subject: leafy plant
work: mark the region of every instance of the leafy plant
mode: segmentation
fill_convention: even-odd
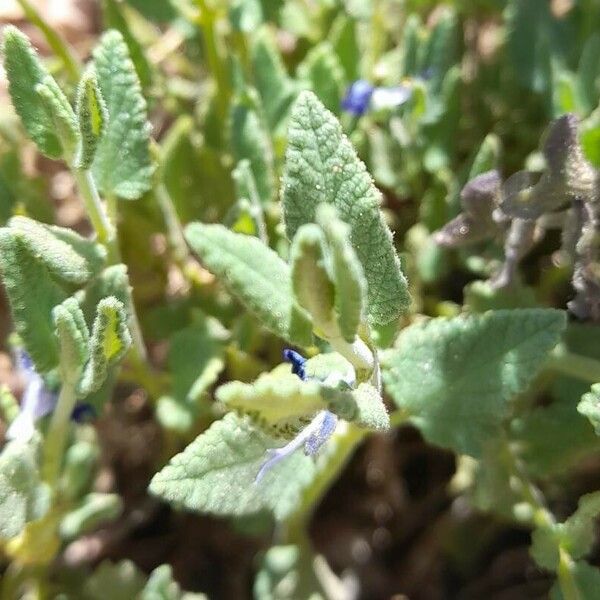
[[[331,488],[344,483],[355,453],[411,434],[423,447],[443,449],[455,472],[436,487],[436,504],[450,505],[450,495],[486,528],[447,511],[435,531],[436,549],[462,584],[468,584],[489,535],[502,528],[517,528],[551,598],[594,599],[599,580],[594,522],[600,511],[595,479],[580,477],[581,464],[596,470],[600,447],[599,361],[600,277],[598,242],[600,72],[596,65],[600,11],[589,1],[558,9],[538,0],[444,4],[430,11],[430,3],[261,1],[102,2],[104,25],[85,66],[31,2],[19,1],[29,21],[40,29],[54,55],[43,59],[23,31],[9,24],[2,31],[2,52],[13,115],[0,117],[0,270],[14,333],[4,343],[25,390],[0,388],[0,407],[6,441],[0,453],[0,546],[3,552],[1,597],[130,598],[204,598],[182,590],[177,580],[211,593],[162,552],[143,561],[147,575],[113,548],[142,526],[147,537],[187,522],[181,512],[221,516],[215,530],[258,539],[262,548],[251,569],[255,598],[355,598],[382,595],[355,562],[331,561],[356,572],[351,577],[333,573],[311,529]],[[49,202],[57,174],[75,187],[60,200],[68,210]],[[214,597],[239,597],[221,581]],[[418,462],[420,487],[430,485]],[[448,583],[437,596],[457,595]],[[390,465],[399,458],[385,445]]]

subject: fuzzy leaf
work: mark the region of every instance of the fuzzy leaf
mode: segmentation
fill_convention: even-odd
[[[361,383],[352,393],[357,409],[355,417],[352,419],[355,424],[361,427],[378,431],[384,431],[390,429],[390,419],[382,398],[380,394],[375,387],[367,383]]]
[[[452,319],[434,319],[424,324],[413,325],[401,333],[393,349],[385,353],[383,363],[383,377],[387,390],[400,408],[408,412],[411,419],[430,442],[477,457],[481,455],[483,443],[497,434],[511,398],[526,388],[542,366],[548,352],[556,345],[565,326],[565,314],[559,311],[540,309],[490,311],[482,316],[463,316]]]
[[[110,366],[118,362],[128,349],[131,344],[131,338],[127,325],[127,315],[123,304],[114,297],[107,297],[100,301],[97,307],[90,343],[90,359],[86,365],[78,387],[79,396],[85,396],[99,389],[106,379]]]
[[[103,35],[93,54],[99,88],[105,101],[109,119],[105,132],[98,145],[92,167],[96,181],[101,191],[106,194],[113,194],[125,199],[137,199],[152,186],[151,178],[154,168],[149,153],[150,125],[147,120],[146,103],[142,95],[140,83],[126,45],[120,33],[112,29]]]
[[[51,277],[46,267],[34,257],[28,244],[24,233],[4,228],[0,230],[0,262],[4,285],[9,302],[15,328],[40,373],[48,371],[58,364],[58,347],[51,315],[52,309],[66,298],[67,294]]]
[[[254,76],[254,83],[260,96],[266,119],[271,131],[276,131],[286,116],[296,93],[296,87],[293,81],[288,75],[272,35],[267,28],[262,28],[254,39],[254,44],[252,48],[252,64]]]
[[[596,435],[600,435],[600,383],[592,385],[591,390],[582,397],[577,407],[578,412],[588,418],[594,428]]]
[[[88,169],[92,163],[99,142],[107,126],[108,114],[105,102],[100,91],[95,73],[91,69],[83,75],[78,87],[76,109],[80,135],[80,144],[75,161],[76,168]]]
[[[198,593],[182,592],[180,587],[174,578],[171,565],[167,564],[163,564],[156,568],[152,571],[144,588],[139,595],[139,600],[209,600],[204,594]]]
[[[314,222],[317,206],[325,201],[336,206],[340,218],[350,226],[350,241],[362,265],[368,284],[368,313],[372,322],[383,324],[395,319],[407,308],[409,301],[406,281],[401,271],[398,257],[393,246],[391,234],[379,209],[381,196],[335,118],[311,92],[302,92],[295,103],[290,121],[289,137],[283,186],[283,208],[287,235],[290,240],[302,224]]]
[[[338,58],[329,42],[322,42],[310,50],[303,62],[297,67],[298,79],[313,91],[326,108],[335,114],[339,114],[343,92],[345,85],[344,72]]]
[[[59,345],[61,378],[63,382],[69,381],[76,383],[89,356],[88,346],[89,340],[89,333],[83,313],[77,301],[73,298],[69,298],[53,309],[53,316]]]
[[[269,204],[274,198],[274,181],[273,152],[269,136],[261,119],[255,107],[255,103],[250,97],[252,90],[245,94],[241,95],[232,103],[230,122],[230,139],[233,156],[236,162],[246,159],[249,161],[260,197],[263,204]]]
[[[75,115],[72,108],[64,94],[50,75],[48,75],[43,78],[42,82],[36,85],[35,90],[43,107],[51,121],[55,132],[60,141],[62,148],[62,157],[68,164],[72,163],[79,141],[79,132]]]
[[[49,75],[27,37],[15,27],[9,25],[4,28],[2,52],[4,56],[4,66],[6,70],[9,84],[9,91],[14,107],[31,139],[35,142],[42,153],[51,158],[60,158],[63,153],[62,145],[55,129],[52,119],[45,109],[36,89]],[[53,79],[52,90],[61,93]]]
[[[321,205],[317,211],[317,220],[323,231],[330,251],[330,271],[335,288],[335,309],[337,314],[339,328],[346,341],[350,342],[354,340],[359,325],[362,319],[367,290],[367,285],[361,265],[349,241],[350,237],[350,228],[342,221],[338,219],[335,209],[328,205]]]
[[[328,410],[347,420],[352,420],[357,414],[356,402],[349,391],[342,391],[323,386],[318,381],[303,381],[284,367],[269,373],[263,373],[254,383],[244,383],[237,381],[226,383],[217,389],[216,398],[230,409],[235,410],[242,415],[248,415],[267,433],[280,438],[292,438],[319,410]]]
[[[295,298],[300,306],[312,317],[318,330],[327,335],[333,326],[334,287],[326,269],[324,251],[324,237],[320,228],[313,224],[306,224],[299,229],[293,239],[290,253],[292,284]]]
[[[221,225],[208,225],[193,223],[186,228],[185,236],[189,244],[210,271],[216,275],[261,322],[269,330],[283,338],[300,345],[310,345],[311,331],[310,323],[305,319],[298,324],[296,330],[292,331],[292,308],[293,302],[289,267],[277,254],[256,238],[231,232]]]
[[[36,444],[32,442],[25,444],[15,441],[7,444],[0,455],[0,538],[9,539],[14,537],[21,533],[27,522],[41,518],[48,508],[49,496],[47,487],[40,481],[36,459]]]
[[[299,452],[294,453],[268,471],[259,484],[255,484],[255,478],[265,459],[266,450],[282,444],[254,427],[251,420],[229,413],[221,420],[214,423],[182,452],[171,459],[168,465],[155,475],[150,484],[150,492],[173,504],[195,511],[223,515],[241,515],[255,513],[265,509],[271,510],[278,520],[284,519],[296,509],[301,499],[301,492],[311,481],[315,472],[315,465],[312,459]]]
[[[8,224],[13,235],[19,235],[31,252],[48,270],[53,278],[71,284],[80,285],[85,283],[103,267],[106,257],[106,252],[103,246],[92,241],[86,239],[69,229],[40,223],[26,217],[17,216],[12,218]]]

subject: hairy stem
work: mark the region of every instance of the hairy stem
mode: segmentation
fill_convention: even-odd
[[[70,418],[76,403],[75,382],[70,379],[66,379],[62,385],[56,407],[52,415],[44,446],[44,460],[42,470],[42,474],[45,481],[54,487],[59,476],[69,428]]]
[[[99,195],[93,176],[89,170],[82,171],[74,168],[72,172],[77,184],[82,197],[87,214],[97,235],[98,241],[106,247],[109,255],[109,263],[112,264],[118,262],[119,254],[114,226],[110,221],[105,208]]]
[[[310,484],[304,491],[300,508],[286,522],[284,526],[285,543],[296,543],[304,539],[306,529],[314,511],[325,494],[351,457],[358,445],[366,435],[366,431],[348,423],[346,432],[336,435],[331,444],[333,448],[331,454],[323,458],[326,462]]]

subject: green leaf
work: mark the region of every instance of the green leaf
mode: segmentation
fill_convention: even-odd
[[[92,163],[99,142],[107,126],[108,114],[105,102],[100,91],[95,73],[89,69],[83,76],[78,87],[76,109],[80,135],[80,143],[75,160],[75,167],[81,169],[88,169]]]
[[[368,313],[372,322],[383,324],[397,318],[407,308],[409,301],[406,281],[401,271],[398,257],[393,246],[392,237],[380,211],[381,196],[334,116],[328,112],[311,92],[302,92],[295,103],[290,120],[289,139],[283,183],[283,208],[287,235],[291,240],[301,225],[315,221],[316,208],[323,202],[333,204],[338,211],[339,217],[350,226],[350,241],[362,265],[368,284]]]
[[[73,298],[69,298],[53,309],[53,315],[59,346],[61,379],[63,383],[67,382],[76,383],[89,356],[88,346],[89,342],[89,332],[83,314],[77,301]]]
[[[80,536],[93,530],[99,526],[109,521],[113,521],[119,517],[123,509],[123,502],[121,498],[118,494],[95,493],[90,493],[83,498],[80,506],[68,512],[61,520],[59,529],[61,537],[65,540],[70,540]]]
[[[48,270],[52,277],[59,281],[77,285],[83,284],[90,280],[104,265],[106,258],[106,252],[103,246],[85,238],[70,229],[40,223],[26,217],[17,216],[12,218],[8,224],[13,235],[18,235],[30,249],[31,254],[37,258]]]
[[[62,144],[54,128],[54,124],[36,91],[36,87],[44,81],[49,75],[27,37],[15,27],[9,25],[4,28],[2,53],[4,54],[4,64],[9,84],[9,92],[14,106],[28,134],[42,153],[51,158],[59,158],[63,155]],[[50,88],[55,91],[59,88],[55,81]]]
[[[75,115],[72,108],[64,94],[50,75],[47,75],[36,85],[35,90],[43,107],[51,121],[55,132],[60,141],[62,148],[62,158],[69,164],[73,163],[73,158],[79,144],[79,132]]]
[[[81,377],[78,388],[79,396],[85,396],[99,389],[106,379],[111,366],[118,362],[128,349],[131,344],[131,338],[127,325],[127,315],[123,304],[114,297],[107,297],[100,301],[97,307],[90,342],[90,358]]]
[[[592,385],[590,392],[583,395],[577,407],[577,411],[588,419],[594,428],[596,435],[600,436],[600,383]]]
[[[479,148],[471,166],[468,179],[469,181],[482,174],[498,168],[502,146],[500,138],[495,133],[489,133],[484,139]]]
[[[162,144],[161,176],[181,221],[185,223],[195,219],[210,222],[221,221],[235,199],[229,170],[223,163],[221,155],[205,143],[201,135],[194,130],[193,120],[187,115],[179,118],[169,130]]]
[[[229,18],[235,30],[247,33],[255,31],[263,21],[263,12],[260,0],[233,0],[232,4],[229,10]]]
[[[149,151],[150,135],[150,125],[147,120],[146,103],[142,95],[140,83],[126,45],[119,31],[110,30],[103,35],[93,54],[99,87],[105,101],[109,118],[105,133],[99,142],[92,167],[95,179],[100,189],[104,194],[118,196],[128,200],[136,199],[149,190],[152,184],[151,177],[154,170]]]
[[[152,571],[144,588],[139,596],[139,600],[209,600],[204,594],[197,593],[182,592],[178,583],[174,580],[171,565],[167,564],[163,564],[156,568]]]
[[[255,103],[249,96],[251,90],[244,95],[239,95],[232,104],[230,119],[230,140],[232,152],[236,162],[246,159],[250,162],[251,167],[262,204],[268,204],[274,200],[274,179],[273,152],[270,139],[264,124],[255,107]]]
[[[340,14],[334,22],[330,30],[329,39],[332,46],[344,71],[345,81],[354,81],[359,78],[360,51],[357,38],[356,21],[344,14]]]
[[[540,566],[549,570],[555,570],[559,567],[560,553],[561,549],[565,550],[571,558],[576,559],[582,558],[591,551],[596,539],[595,520],[600,513],[600,492],[595,492],[582,496],[579,500],[577,510],[563,523],[554,524],[536,529],[532,536],[532,542],[531,553],[533,557]]]
[[[480,316],[462,316],[451,319],[434,319],[426,323],[410,326],[401,333],[394,348],[384,354],[382,375],[388,391],[400,408],[408,412],[412,421],[430,442],[476,457],[481,456],[483,442],[496,436],[507,411],[509,400],[527,387],[544,363],[547,353],[556,345],[565,326],[565,314],[559,311],[542,309],[523,309],[490,312]]]
[[[344,338],[349,342],[353,341],[363,317],[364,306],[367,290],[367,285],[361,265],[349,241],[350,237],[350,228],[342,221],[338,219],[336,210],[328,205],[322,205],[317,210],[317,220],[324,233],[330,252],[330,271],[335,288],[335,310],[337,314],[339,328]]]
[[[109,597],[112,600],[131,600],[138,597],[144,586],[145,582],[144,576],[140,570],[138,570],[133,561],[125,560],[115,563],[105,560],[97,567],[92,575],[88,577],[84,587],[84,598],[91,600],[104,600]]]
[[[222,346],[211,336],[206,323],[199,323],[176,332],[170,339],[169,353],[167,359],[169,371],[172,376],[172,386],[171,395],[160,397],[157,407],[157,417],[162,425],[167,428],[186,432],[192,427],[201,409],[201,397],[216,381],[224,365]]]
[[[0,456],[0,538],[10,539],[20,534],[27,523],[40,518],[46,513],[49,505],[49,491],[46,485],[40,482],[36,457],[37,451],[37,443],[32,440],[26,444],[16,441],[10,442],[4,447]]]
[[[255,428],[251,420],[229,413],[221,420],[214,423],[181,453],[172,458],[168,465],[155,475],[150,484],[150,492],[173,504],[195,511],[211,513],[217,515],[242,515],[255,513],[265,509],[271,510],[279,521],[284,519],[296,509],[301,499],[301,492],[311,481],[315,472],[315,465],[312,459],[299,452],[294,453],[268,471],[259,484],[254,483],[256,476],[265,459],[266,450],[282,444]]]
[[[600,92],[600,67],[598,64],[598,56],[600,53],[600,35],[594,32],[586,41],[582,51],[578,67],[578,79],[580,95],[585,104],[584,111],[587,113],[591,111],[597,106]]]
[[[578,599],[583,600],[594,600],[600,587],[600,569],[583,562],[575,562],[571,568],[572,575],[578,594]],[[558,580],[550,591],[550,600],[569,600],[562,593]]]
[[[367,383],[362,383],[352,392],[352,396],[356,404],[356,413],[352,420],[357,425],[361,427],[377,431],[387,431],[390,427],[390,419],[382,398],[380,394],[375,387]]]
[[[316,381],[303,381],[297,376],[291,373],[288,366],[285,365],[269,373],[263,373],[254,383],[244,383],[237,381],[227,383],[219,387],[216,392],[216,399],[241,415],[247,415],[267,433],[275,437],[290,439],[311,420],[319,410],[329,410],[348,420],[353,420],[357,411],[356,402],[349,391],[341,391],[324,386]]]
[[[538,407],[511,422],[511,437],[518,442],[523,460],[529,472],[538,477],[549,477],[568,472],[572,468],[586,458],[600,450],[600,440],[594,433],[593,429],[585,418],[575,410],[572,400],[577,395],[573,395],[568,402],[556,401],[545,407]]]
[[[297,73],[298,79],[303,82],[305,86],[312,90],[327,109],[336,114],[340,113],[342,96],[345,86],[344,71],[334,50],[329,42],[322,42],[310,50],[303,62],[298,66]]]
[[[114,0],[103,0],[103,9],[105,29],[111,29],[118,30],[122,36],[127,47],[137,74],[139,78],[142,88],[147,89],[152,83],[152,68],[151,64],[146,56],[146,52],[140,43],[133,34],[124,13],[123,3],[120,3]]]
[[[238,222],[243,214],[250,222],[250,232],[244,231],[234,226],[232,230],[242,233],[247,233],[257,236],[266,243],[268,238],[264,216],[263,212],[263,208],[251,168],[248,160],[243,160],[237,165],[232,174],[235,183],[237,202],[236,211]]]
[[[322,336],[328,337],[336,327],[333,311],[334,303],[334,286],[326,270],[324,250],[324,237],[320,228],[313,224],[307,224],[300,227],[293,239],[290,254],[292,285],[294,296],[298,303],[313,319],[318,333]]]
[[[254,78],[254,84],[260,96],[266,119],[271,131],[277,131],[287,115],[292,102],[296,94],[297,89],[293,81],[287,73],[272,34],[268,28],[261,28],[254,38],[251,55]]]
[[[402,33],[402,46],[403,50],[401,74],[404,77],[417,75],[418,71],[418,60],[421,40],[420,33],[422,26],[420,16],[416,13],[410,13],[407,18]]]
[[[38,371],[42,373],[50,370],[58,364],[58,347],[51,315],[53,308],[67,298],[67,293],[52,279],[48,270],[32,253],[24,233],[3,228],[0,231],[0,266],[15,328],[35,364]]]
[[[323,600],[329,597],[323,589],[315,572],[316,558],[308,548],[291,545],[284,546],[273,546],[266,551],[255,579],[253,590],[255,600]]]
[[[231,232],[221,225],[208,225],[193,223],[186,228],[185,235],[191,247],[209,270],[223,281],[234,295],[257,317],[266,328],[283,338],[302,346],[310,344],[312,327],[306,319],[297,324],[296,330],[292,330],[292,287],[289,267],[276,253],[256,238]]]

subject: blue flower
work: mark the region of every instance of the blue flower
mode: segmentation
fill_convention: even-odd
[[[364,114],[368,107],[375,87],[365,80],[357,80],[350,85],[346,92],[341,104],[342,109],[356,116],[360,116]]]
[[[297,352],[291,349],[283,349],[283,359],[292,364],[292,373],[298,376],[301,380],[306,380],[305,364],[307,359]]]
[[[25,389],[21,401],[20,412],[9,427],[6,433],[7,439],[25,442],[31,438],[35,430],[35,423],[40,419],[53,411],[56,405],[58,398],[57,394],[48,390],[42,377],[38,374],[28,353],[22,349],[18,349],[16,356],[17,373],[24,379]]]
[[[48,389],[44,380],[35,369],[32,359],[24,349],[20,348],[16,353],[16,363],[17,371],[26,384],[21,400],[21,405],[19,413],[9,427],[6,433],[6,438],[10,440],[18,440],[25,443],[34,435],[36,422],[52,412],[56,406],[58,399],[58,394]],[[77,403],[70,418],[79,423],[85,421],[95,416],[95,410],[89,403]]]
[[[338,422],[338,417],[325,409],[317,413],[308,425],[297,434],[292,440],[282,447],[267,450],[267,458],[260,468],[255,479],[255,483],[259,483],[266,473],[282,460],[303,446],[306,456],[315,456],[334,433]],[[307,359],[294,350],[287,349],[283,350],[283,358],[292,364],[292,372],[304,381],[312,379],[306,375],[305,364]],[[335,388],[341,381],[351,388],[355,384],[354,374],[332,373],[321,383]]]
[[[411,81],[407,80],[403,83],[396,86],[382,87],[376,87],[364,80],[357,80],[350,85],[341,103],[342,109],[356,116],[361,116],[370,108],[377,110],[392,109],[402,105],[409,100],[413,92],[413,87]]]

